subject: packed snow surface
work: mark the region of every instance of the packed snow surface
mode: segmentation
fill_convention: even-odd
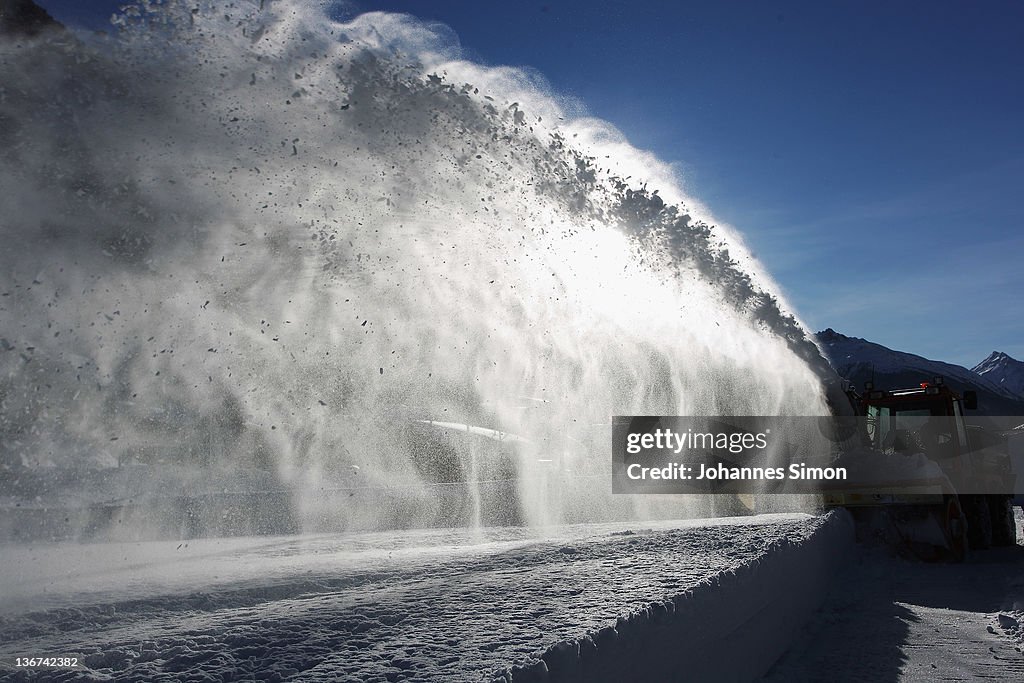
[[[245,679],[281,680],[300,675],[302,680],[481,680],[532,661],[555,644],[611,633],[618,621],[684,594],[718,576],[757,563],[781,546],[793,547],[814,535],[826,519],[796,514],[693,521],[568,526],[546,530],[543,539],[524,527],[479,530],[424,530],[378,534],[222,539],[125,544],[6,546],[0,556],[0,661],[6,666],[26,655],[79,656],[85,667],[54,676],[111,675],[120,680]]]
[[[1016,507],[1018,546],[974,551],[963,564],[927,564],[896,559],[873,549],[862,549],[836,577],[831,594],[788,652],[763,679],[763,683],[828,680],[840,683],[851,682],[1024,681],[1024,628],[1024,514]]]

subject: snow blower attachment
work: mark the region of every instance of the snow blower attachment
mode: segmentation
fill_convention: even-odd
[[[862,480],[823,490],[826,507],[848,507],[857,522],[859,538],[879,538],[902,552],[929,561],[962,561],[969,549],[1014,545],[1017,537],[1012,509],[1014,478],[1009,455],[998,439],[986,438],[984,430],[966,425],[963,411],[977,409],[977,396],[972,390],[959,395],[937,377],[914,388],[882,390],[867,382],[863,396],[850,388],[845,391],[863,432],[859,436],[860,446],[844,453],[843,458],[861,464],[860,471],[878,473],[877,481]]]

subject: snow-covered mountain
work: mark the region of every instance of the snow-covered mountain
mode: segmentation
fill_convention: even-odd
[[[971,370],[1018,398],[1024,398],[1024,362],[1015,359],[1003,352],[993,351],[989,356]]]
[[[899,351],[859,338],[846,336],[829,328],[816,334],[825,355],[839,375],[855,383],[858,388],[863,388],[865,381],[873,381],[878,388],[894,388],[911,387],[940,375],[956,391],[974,390],[978,393],[979,413],[990,415],[1024,415],[1024,402],[1021,395],[1011,391],[1008,386],[993,381],[993,376],[983,375],[958,365],[929,359],[913,354]],[[1017,376],[1024,380],[1024,369],[1022,369]],[[1013,360],[1023,368],[1024,364]]]

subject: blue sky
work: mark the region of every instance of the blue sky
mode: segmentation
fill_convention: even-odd
[[[985,2],[679,2],[577,0],[500,3],[459,0],[365,1],[352,4],[344,13],[377,10],[406,12],[451,26],[469,58],[488,64],[530,67],[544,76],[556,92],[581,100],[590,114],[614,123],[633,144],[677,165],[688,190],[722,219],[737,227],[804,319],[815,329],[829,327],[899,349],[970,366],[996,348],[1024,359],[1024,157],[1024,1],[996,0]],[[121,2],[40,0],[58,19],[98,24]]]

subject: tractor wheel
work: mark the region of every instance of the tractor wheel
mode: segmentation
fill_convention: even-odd
[[[992,536],[992,545],[996,547],[1012,546],[1016,544],[1016,527],[1011,497],[1004,495],[993,495],[988,497],[988,504],[991,518]]]
[[[962,562],[966,557],[969,543],[968,538],[968,523],[960,501],[957,496],[950,496],[946,502],[945,521],[944,531],[947,538],[948,546],[946,560],[953,562]]]
[[[931,523],[924,525],[942,532],[940,537],[906,533],[916,526],[907,519],[903,519],[903,530],[898,522],[894,527],[901,541],[900,554],[909,554],[924,562],[962,562],[966,558],[968,546],[967,530],[968,526],[966,515],[957,496],[947,496],[941,504],[924,506],[913,508],[915,516],[920,520],[927,520]]]
[[[989,509],[987,496],[979,495],[966,495],[960,497],[967,521],[967,534],[969,546],[972,550],[979,550],[986,549],[992,546],[993,538],[993,531],[992,516]]]

